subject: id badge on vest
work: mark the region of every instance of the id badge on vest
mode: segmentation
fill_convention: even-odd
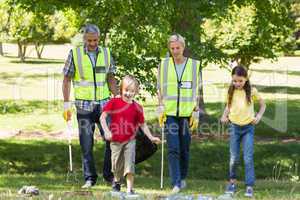
[[[183,89],[192,89],[192,81],[182,81],[179,85],[180,88]]]
[[[106,67],[104,66],[95,66],[95,72],[98,73],[106,73]]]

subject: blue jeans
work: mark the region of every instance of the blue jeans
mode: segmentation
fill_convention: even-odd
[[[181,180],[185,179],[187,175],[188,171],[189,157],[189,150],[191,139],[189,128],[189,118],[179,117],[167,116],[165,130],[168,149],[168,157],[169,169],[169,173],[171,177],[171,181],[172,185],[180,187],[181,183]]]
[[[103,135],[103,131],[101,126],[99,120],[101,113],[101,105],[95,105],[93,111],[86,111],[81,109],[77,107],[77,117],[79,132],[79,137],[82,153],[82,160],[84,177],[85,181],[92,181],[94,185],[97,180],[97,175],[96,170],[93,153],[94,139],[94,135],[95,125],[96,123],[100,131],[101,135]],[[103,175],[104,179],[108,181],[113,179],[113,174],[111,171],[111,155],[110,142],[106,141],[103,169]]]
[[[242,141],[243,147],[243,156],[245,168],[245,184],[248,186],[253,186],[255,181],[254,166],[253,156],[254,152],[254,125],[250,124],[243,126],[236,125],[231,123],[229,126],[230,140],[230,165],[229,178],[232,179],[237,179],[236,170],[239,163],[240,153],[240,145]]]

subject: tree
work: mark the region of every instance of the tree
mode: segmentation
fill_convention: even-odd
[[[18,56],[22,62],[25,61],[25,57],[27,46],[29,42],[29,36],[31,32],[31,27],[33,20],[33,14],[31,13],[26,12],[26,10],[22,9],[20,6],[16,5],[12,13],[9,27],[8,36],[10,41],[15,42],[17,43],[18,47]]]
[[[248,68],[252,62],[257,62],[262,58],[266,58],[275,59],[278,55],[278,53],[286,51],[288,46],[287,43],[291,38],[294,25],[294,22],[290,16],[290,10],[291,4],[287,1],[274,0],[260,1],[249,1],[242,5],[237,5],[233,4],[229,10],[227,15],[218,19],[207,20],[204,26],[205,31],[208,38],[215,41],[217,48],[221,50],[228,59],[237,61]]]
[[[161,1],[155,0],[142,2],[138,0],[123,1],[113,0],[93,0],[84,2],[64,0],[50,0],[45,4],[35,4],[31,1],[25,0],[14,0],[27,9],[46,13],[55,10],[71,9],[76,13],[74,18],[78,19],[77,28],[86,23],[96,23],[101,29],[101,41],[113,49],[114,56],[119,68],[118,73],[120,77],[127,73],[134,73],[143,84],[144,88],[151,93],[155,94],[155,71],[160,57],[165,56],[167,50],[166,41],[168,36],[173,32],[177,32],[183,35],[187,41],[188,52],[193,58],[200,59],[203,67],[212,62],[225,67],[232,58],[238,60],[247,67],[253,62],[257,62],[259,58],[276,58],[278,52],[286,50],[287,46],[286,39],[290,37],[294,24],[290,17],[291,2],[284,0],[248,0],[236,1],[232,0],[220,1],[216,0],[206,1],[191,0],[187,1],[172,0],[168,1]]]
[[[9,6],[6,2],[0,2],[0,55],[4,56],[2,41],[5,41],[7,38],[9,27],[10,22],[13,9],[13,8]]]
[[[44,15],[41,13],[34,13],[30,30],[30,35],[28,35],[28,40],[29,42],[34,44],[38,58],[40,59],[45,45],[48,42],[52,40],[52,37],[54,33],[54,28],[48,25],[51,19],[51,16],[49,15]]]

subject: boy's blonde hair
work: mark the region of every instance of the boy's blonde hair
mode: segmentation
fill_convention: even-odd
[[[139,92],[139,83],[137,79],[132,75],[127,75],[121,80],[120,87],[120,94],[122,94],[122,89],[125,82],[127,85],[131,85],[134,84],[135,90],[135,94],[138,94]]]

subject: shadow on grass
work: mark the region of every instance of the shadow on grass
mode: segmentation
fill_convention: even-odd
[[[280,94],[300,94],[300,87],[281,86],[267,86],[255,85],[253,86],[257,88],[259,92],[267,93]]]
[[[24,62],[21,62],[19,57],[13,56],[5,55],[4,57],[12,59],[13,60],[9,61],[10,63],[25,64],[60,64],[64,63],[64,60],[62,59],[49,59],[45,58],[37,59],[39,58],[26,57]]]
[[[267,100],[266,103],[267,108],[261,122],[256,126],[255,130],[256,136],[267,137],[273,137],[277,138],[286,137],[299,137],[300,135],[299,117],[300,109],[300,104],[299,100],[281,100],[275,101]],[[209,115],[208,119],[204,122],[200,121],[200,125],[199,130],[201,132],[220,135],[222,132],[226,132],[227,126],[222,127],[219,121],[223,111],[224,107],[224,103],[206,103],[206,110]],[[257,103],[255,106],[257,111],[259,109]]]
[[[36,100],[26,101],[17,100],[19,101],[9,100],[0,100],[0,115],[2,114],[6,114],[29,113],[36,111],[37,109],[41,109],[45,111],[45,112],[49,110],[50,109],[55,110],[59,110],[62,103],[62,101],[46,101]]]
[[[20,81],[24,79],[34,79],[51,78],[58,78],[58,77],[62,78],[62,74],[60,73],[48,73],[50,74],[44,73],[26,74],[18,72],[14,73],[1,72],[0,75],[0,79],[8,81],[5,79],[20,79]]]
[[[260,93],[265,93],[282,94],[300,94],[300,87],[281,86],[269,86],[257,85],[253,85],[253,87],[256,87]],[[217,87],[218,88],[223,89],[224,87],[227,88],[229,87],[229,84],[225,83],[226,84],[220,83],[214,83],[213,85]]]
[[[300,71],[294,71],[284,70],[280,70],[264,69],[251,69],[251,71],[265,73],[278,73],[285,74],[289,75],[300,76]]]
[[[23,141],[11,140],[0,140],[0,171],[4,174],[19,174],[42,173],[58,175],[63,178],[66,174],[68,170],[68,147],[67,143],[54,141],[28,140]],[[227,177],[229,158],[229,149],[227,141],[217,141],[205,140],[203,141],[193,141],[191,147],[190,167],[189,172],[189,177],[196,177],[200,179],[219,180],[223,180]],[[291,143],[288,145],[277,143],[271,144],[257,144],[255,147],[255,166],[257,170],[256,175],[258,179],[272,178],[272,169],[279,160],[285,160],[290,162],[291,164],[300,162],[300,147],[299,143]],[[145,177],[160,177],[160,170],[161,154],[159,149],[151,158],[141,163],[136,166],[136,174]],[[80,178],[82,173],[81,168],[81,153],[79,143],[74,141],[73,150],[73,165]],[[104,147],[103,143],[97,142],[95,145],[95,150],[94,155],[97,169],[100,175],[102,169],[103,163]],[[290,175],[289,166],[283,165],[281,171],[281,178],[289,178]],[[165,162],[165,168],[167,172],[167,162]],[[239,174],[243,174],[242,169]]]

